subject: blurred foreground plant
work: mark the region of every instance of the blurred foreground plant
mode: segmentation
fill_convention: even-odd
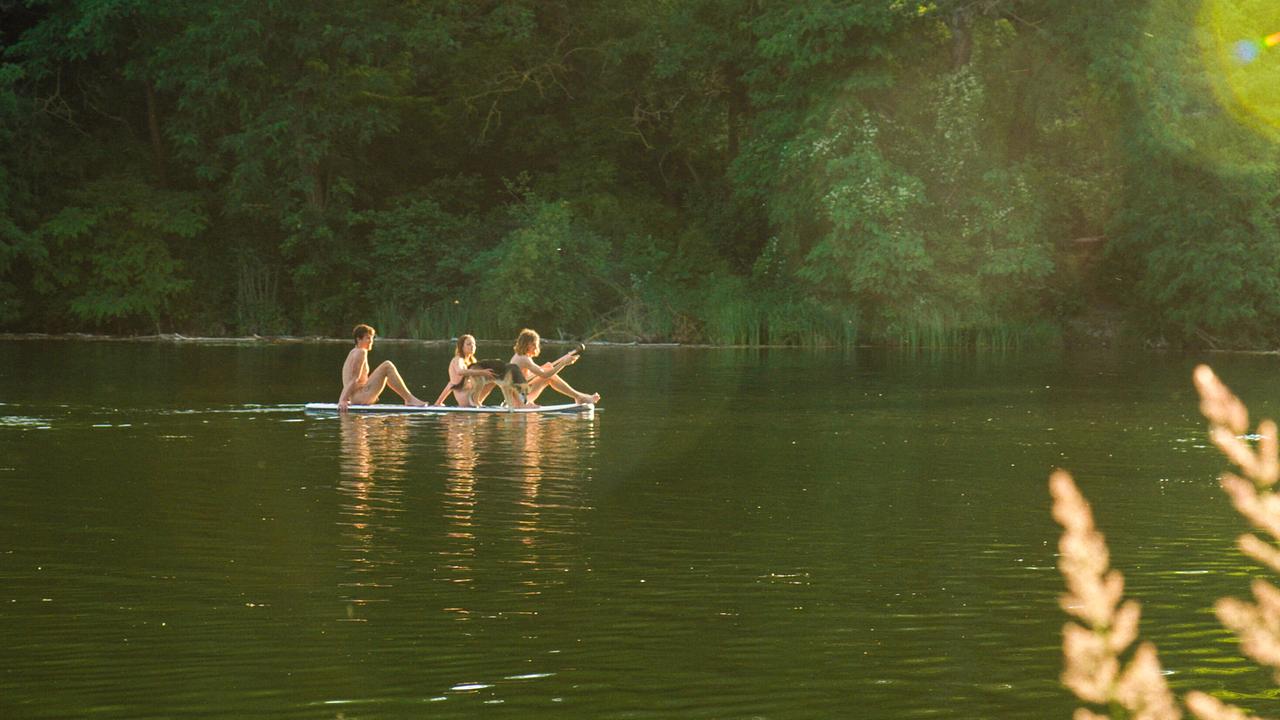
[[[1067,472],[1058,470],[1050,478],[1054,517],[1065,529],[1059,545],[1059,566],[1069,590],[1061,599],[1062,608],[1084,623],[1068,623],[1064,628],[1065,669],[1061,681],[1081,699],[1108,712],[1104,715],[1085,708],[1076,709],[1075,720],[1111,717],[1156,720],[1181,718],[1182,712],[1164,680],[1154,644],[1142,642],[1123,669],[1121,655],[1137,639],[1140,610],[1136,601],[1123,601],[1123,576],[1109,566],[1109,555],[1103,536],[1095,528],[1090,507]],[[1224,473],[1219,480],[1236,508],[1266,539],[1254,533],[1242,533],[1237,543],[1243,553],[1280,573],[1280,497],[1273,491],[1280,476],[1276,424],[1268,419],[1260,423],[1254,435],[1248,435],[1248,414],[1244,404],[1203,364],[1195,369],[1194,381],[1201,398],[1200,412],[1209,420],[1211,440],[1241,473]],[[1257,662],[1277,670],[1276,679],[1280,683],[1280,588],[1264,580],[1256,580],[1252,587],[1254,601],[1223,598],[1214,606],[1219,620],[1239,637],[1243,652]],[[1204,693],[1193,691],[1183,697],[1186,708],[1200,720],[1242,720],[1253,717]]]

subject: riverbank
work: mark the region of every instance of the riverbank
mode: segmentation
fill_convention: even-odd
[[[154,342],[207,345],[351,344],[351,339],[346,337],[256,335],[220,337],[194,336],[172,333],[129,336],[86,333],[0,333],[0,340],[33,341],[39,340],[137,343]],[[1122,320],[1117,315],[1094,315],[1068,323],[1061,338],[1062,346],[1080,349],[1139,349],[1157,351],[1176,350],[1166,342],[1132,342]],[[584,343],[589,347],[620,348],[765,349],[834,349],[844,347],[839,345],[731,344],[591,340]],[[430,346],[450,346],[456,341],[452,338],[434,339],[402,338],[378,335],[378,343]],[[1216,353],[1280,355],[1280,349],[1220,348],[1209,347],[1204,349]],[[903,349],[936,350],[975,349],[970,345],[949,344],[912,347],[906,344]],[[580,340],[544,338],[543,343],[548,347],[572,346]],[[508,342],[498,338],[480,338],[479,342],[486,344]],[[853,347],[866,349],[889,346],[867,343],[861,343]]]
[[[0,340],[50,340],[100,342],[160,342],[214,345],[293,344],[350,344],[352,339],[320,336],[265,336],[257,335],[234,337],[205,337],[189,336],[173,333],[131,336],[109,335],[82,333],[0,333]],[[665,343],[614,342],[597,340],[585,343],[588,347],[689,348],[779,348],[796,346],[770,345],[725,345]],[[378,343],[432,345],[454,345],[455,339],[420,339],[388,337],[379,335],[377,339]],[[561,340],[543,337],[541,342],[548,347],[575,345],[579,340]],[[479,343],[499,343],[507,340],[480,338]]]

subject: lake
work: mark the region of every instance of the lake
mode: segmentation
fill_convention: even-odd
[[[1250,577],[1265,575],[1234,551],[1234,539],[1244,528],[1215,482],[1225,463],[1207,443],[1190,378],[1192,366],[1207,359],[1259,417],[1280,415],[1280,362],[1272,356],[1129,353],[1007,353],[593,347],[564,375],[577,387],[604,396],[593,417],[304,415],[304,401],[336,401],[346,344],[195,344],[67,340],[0,340],[0,716],[7,718],[271,717],[276,718],[1068,718],[1075,701],[1060,684],[1061,581],[1046,479],[1053,467],[1069,468],[1091,501],[1131,597],[1143,602],[1142,636],[1156,642],[1174,690],[1208,689],[1264,715],[1280,712],[1273,678],[1247,661],[1211,613],[1215,597],[1247,594]],[[379,341],[372,358],[393,360],[420,396],[431,400],[445,383],[449,346]],[[507,343],[481,341],[481,357],[510,355]]]

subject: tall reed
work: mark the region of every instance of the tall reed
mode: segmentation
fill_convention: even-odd
[[[1164,719],[1181,718],[1181,712],[1163,679],[1154,645],[1143,642],[1124,671],[1120,666],[1121,653],[1136,639],[1139,611],[1134,601],[1122,602],[1123,577],[1110,567],[1104,538],[1094,529],[1091,510],[1066,471],[1056,471],[1050,479],[1054,517],[1063,527],[1059,565],[1069,588],[1061,603],[1065,611],[1084,621],[1085,627],[1071,622],[1064,629],[1064,684],[1081,699],[1108,713],[1104,715],[1083,707],[1076,710],[1075,720],[1110,717]],[[1248,413],[1243,403],[1221,382],[1207,365],[1196,367],[1193,378],[1201,399],[1200,410],[1209,422],[1209,438],[1240,472],[1221,474],[1220,482],[1235,508],[1256,530],[1240,535],[1236,544],[1245,555],[1280,574],[1280,496],[1274,491],[1280,476],[1276,423],[1264,419],[1253,434],[1248,436]],[[1222,597],[1214,606],[1218,619],[1238,636],[1242,652],[1260,664],[1272,668],[1280,683],[1280,588],[1260,578],[1252,583],[1253,601]],[[1194,690],[1183,697],[1186,708],[1199,720],[1244,720],[1250,717],[1244,710]]]
[[[1061,343],[1061,332],[1051,324],[1043,321],[1019,322],[991,319],[977,321],[954,318],[936,311],[923,311],[909,317],[899,318],[885,327],[882,336],[886,343],[913,349],[966,348],[1007,351],[1027,347],[1054,347]]]
[[[784,291],[770,290],[755,292],[734,290],[729,288],[713,287],[703,305],[702,316],[705,338],[711,344],[732,345],[765,345],[832,346],[851,347],[860,340],[861,316],[856,307],[832,307]]]
[[[480,319],[472,311],[473,303],[464,303],[460,301],[441,301],[423,308],[412,316],[409,328],[409,335],[418,340],[455,338],[463,334],[469,334],[486,337],[488,328],[474,327],[472,323]]]
[[[389,337],[402,337],[421,340],[438,340],[455,338],[462,334],[471,334],[483,338],[504,338],[515,331],[504,326],[483,312],[473,312],[474,303],[458,301],[441,301],[419,309],[407,309],[397,305],[387,305],[377,308],[373,314],[372,321],[382,335]]]
[[[1121,656],[1137,638],[1140,607],[1136,601],[1123,601],[1123,575],[1109,566],[1109,555],[1103,535],[1096,530],[1090,507],[1078,490],[1069,474],[1060,470],[1051,475],[1050,489],[1054,499],[1053,517],[1066,529],[1059,543],[1059,566],[1069,590],[1059,601],[1063,609],[1085,623],[1068,623],[1063,628],[1065,664],[1062,682],[1082,700],[1117,711],[1152,720],[1176,719],[1182,716],[1164,680],[1154,644],[1141,644],[1127,667],[1122,668]],[[1081,707],[1075,714],[1076,720],[1106,717]]]
[[[285,325],[282,309],[278,301],[279,273],[267,266],[242,258],[238,264],[236,283],[235,314],[236,327],[239,332],[255,334],[276,334],[284,331]]]

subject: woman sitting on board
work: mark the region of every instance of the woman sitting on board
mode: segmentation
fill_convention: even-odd
[[[513,348],[515,353],[508,362],[520,368],[529,382],[530,390],[527,397],[527,407],[534,407],[534,401],[545,388],[549,386],[580,404],[598,403],[601,397],[598,393],[587,394],[577,391],[557,375],[567,365],[575,363],[579,358],[578,351],[572,351],[551,363],[537,364],[533,359],[540,354],[540,336],[536,331],[527,328],[520,331]]]
[[[475,353],[478,346],[473,335],[465,334],[459,337],[455,349],[455,353],[448,366],[449,381],[433,405],[438,406],[443,405],[451,391],[458,406],[463,407],[473,406],[471,400],[471,387],[464,386],[464,380],[467,385],[494,379],[494,371],[487,369],[469,369],[476,361]],[[484,388],[479,396],[481,405],[484,398],[496,386],[489,382],[488,387]]]

